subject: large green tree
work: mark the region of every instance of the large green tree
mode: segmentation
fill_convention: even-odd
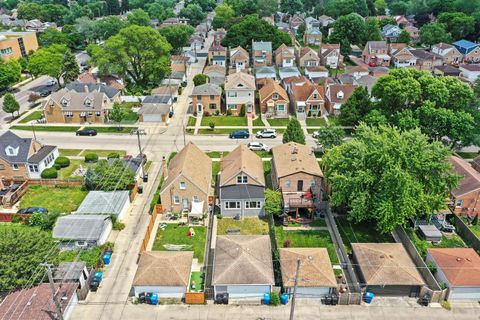
[[[285,133],[283,135],[283,140],[282,138],[283,143],[294,142],[300,143],[301,144],[305,144],[305,135],[301,126],[300,122],[294,117],[292,117],[289,122],[286,129]]]
[[[286,13],[288,13],[292,15],[298,12],[302,12],[303,10],[303,2],[300,0],[281,0],[280,3],[280,11]]]
[[[29,57],[28,65],[28,69],[32,75],[36,77],[40,75],[47,75],[56,79],[60,85],[61,76],[63,71],[62,68],[63,59],[65,52],[69,49],[63,45],[58,45],[54,44],[47,48],[43,48],[38,50]]]
[[[258,0],[257,3],[257,13],[262,17],[270,16],[274,14],[277,10],[279,6],[279,1],[277,0]]]
[[[76,80],[80,73],[79,66],[74,55],[72,54],[70,50],[69,50],[67,51],[66,51],[63,57],[62,64],[62,77],[64,82],[67,83],[71,82],[75,80]]]
[[[419,31],[420,39],[421,43],[430,46],[441,42],[448,43],[452,42],[452,38],[451,34],[446,31],[445,25],[437,22],[433,22],[425,25],[421,27]]]
[[[0,91],[8,88],[12,85],[17,82],[21,79],[21,75],[22,67],[18,61],[14,59],[10,59],[9,61],[5,61],[2,59],[0,59]]]
[[[173,51],[176,52],[180,50],[187,45],[190,37],[194,32],[194,28],[189,25],[176,25],[164,27],[159,30],[160,34],[164,36],[171,46]]]
[[[353,14],[348,15],[339,17],[333,24],[333,31],[329,37],[329,43],[339,43],[341,46],[341,51],[343,55],[349,55],[351,51],[350,45],[362,45],[364,41],[365,37],[365,23],[363,19],[357,15]]]
[[[201,23],[202,21],[206,16],[207,15],[198,4],[190,4],[181,10],[179,15],[186,18],[190,19],[190,23],[196,26],[197,25]]]
[[[428,137],[422,134],[419,130],[401,131],[395,128],[386,126],[370,127],[362,124],[357,129],[355,138],[341,145],[329,150],[323,159],[323,169],[328,182],[332,188],[331,202],[334,207],[347,206],[350,218],[356,222],[368,221],[374,222],[378,231],[382,233],[389,233],[398,226],[406,224],[410,218],[419,218],[426,214],[432,214],[445,208],[449,193],[456,185],[458,177],[452,174],[451,166],[447,159],[451,152],[438,141],[430,142]]]
[[[13,114],[12,115],[12,120],[14,117],[14,113],[17,112],[17,115],[20,109],[20,106],[18,102],[15,98],[11,93],[6,93],[8,94],[5,94],[2,108],[4,112]]]
[[[135,182],[135,174],[130,168],[126,167],[121,160],[116,160],[110,165],[107,160],[100,160],[96,165],[88,169],[85,178],[85,184],[89,190],[100,190],[104,191],[125,190]]]
[[[348,126],[356,126],[373,108],[373,104],[370,95],[365,87],[357,87],[353,93],[347,101],[342,105],[341,110],[339,117],[339,121],[341,125]]]
[[[345,131],[341,127],[330,125],[326,125],[328,126],[324,126],[317,130],[317,141],[319,145],[324,149],[322,150],[327,150],[332,148],[343,143],[343,139],[345,136]]]
[[[381,32],[378,21],[375,17],[370,17],[366,19],[365,26],[365,34],[364,39],[365,37],[365,42],[368,41],[381,41],[382,39]]]
[[[108,39],[105,43],[104,47],[94,46],[90,47],[89,50],[95,63],[99,66],[101,73],[112,73],[120,75],[128,81],[143,88],[156,86],[170,71],[170,61],[168,53],[170,52],[171,46],[161,34],[156,30],[150,27],[133,25],[120,30],[118,34]]]
[[[439,15],[438,20],[439,23],[443,23],[445,26],[447,31],[452,35],[453,39],[460,40],[458,39],[469,38],[474,35],[475,29],[475,20],[473,16],[469,16],[462,12],[447,12]]]
[[[282,212],[282,196],[281,192],[269,189],[265,189],[265,212],[269,215],[274,215],[276,216],[281,214]]]
[[[39,38],[39,42],[42,47],[47,47],[53,44],[68,45],[70,44],[69,40],[68,35],[64,33],[59,31],[55,28],[47,28],[44,32],[40,33]]]
[[[409,34],[406,30],[402,30],[399,36],[396,41],[398,43],[402,43],[409,44],[411,40],[410,32]]]
[[[107,39],[119,33],[120,30],[126,26],[126,23],[115,16],[108,16],[100,19],[96,20],[94,30],[96,39],[103,40]]]
[[[140,9],[135,9],[128,15],[127,20],[127,22],[132,25],[145,26],[149,26],[150,22],[150,18],[149,16],[144,10]]]

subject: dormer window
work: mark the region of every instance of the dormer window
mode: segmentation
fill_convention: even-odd
[[[248,177],[245,175],[238,175],[237,178],[237,183],[240,184],[247,184],[248,182]]]
[[[318,94],[316,93],[313,94],[313,99],[318,99]]]
[[[279,97],[277,93],[275,93],[272,95],[272,99],[274,100],[277,100]]]
[[[337,95],[337,99],[343,99],[344,97],[344,95],[343,91],[338,91],[336,97]]]
[[[5,153],[9,156],[17,156],[19,151],[19,147],[15,148],[11,146],[7,146],[6,150],[5,148]]]
[[[84,102],[84,105],[89,107],[93,105],[93,103],[92,99],[88,98],[86,98]]]
[[[64,97],[61,101],[62,106],[66,107],[67,106],[69,105],[69,100],[65,98]]]

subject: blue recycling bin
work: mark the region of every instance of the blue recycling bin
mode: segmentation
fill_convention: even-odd
[[[270,303],[271,298],[270,294],[264,294],[264,298],[263,300],[265,305],[269,305]]]
[[[111,258],[111,254],[105,254],[102,258],[105,265],[108,265],[110,262]]]
[[[158,305],[158,295],[157,293],[153,293],[150,298],[151,304],[154,305]]]
[[[282,305],[286,305],[287,304],[289,299],[289,295],[285,293],[281,295],[280,300]]]
[[[102,272],[96,272],[94,275],[94,280],[100,283],[102,280],[103,275]]]
[[[373,294],[375,293],[370,292],[366,292],[364,296],[364,301],[368,304],[370,304],[372,301],[375,295]]]

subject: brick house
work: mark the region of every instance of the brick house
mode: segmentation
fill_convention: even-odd
[[[243,48],[239,46],[238,47],[231,49],[230,50],[230,68],[238,71],[239,70],[243,70],[249,68],[249,61],[250,61],[248,52]]]
[[[325,98],[324,87],[317,84],[309,83],[299,86],[293,86],[292,89],[291,99],[291,103],[297,115],[297,117],[301,119],[307,116],[321,116],[325,114]]]
[[[343,57],[340,53],[340,44],[322,44],[320,48],[319,54],[320,60],[322,65],[327,66],[330,68],[335,69],[341,67],[343,64]]]
[[[410,36],[410,43],[415,44],[417,44],[420,40],[419,30],[418,28],[411,25],[409,25],[404,28],[404,29]]]
[[[454,156],[448,158],[453,167],[454,173],[462,177],[457,188],[451,191],[451,202],[450,206],[455,214],[473,216],[478,215],[480,211],[480,173],[474,169],[471,165],[461,158]]]
[[[108,116],[108,112],[113,106],[113,104],[103,92],[80,92],[70,91],[64,88],[52,94],[44,104],[43,109],[44,115],[47,123],[76,123],[80,124],[87,123],[96,123],[103,124]]]
[[[317,54],[313,49],[308,47],[305,47],[300,49],[297,53],[297,63],[299,67],[315,67],[320,65],[320,59]]]
[[[294,47],[289,47],[284,44],[281,44],[275,51],[275,65],[278,67],[291,67],[295,65],[295,51]]]
[[[412,67],[416,65],[417,59],[408,49],[406,43],[389,43],[389,54],[392,60],[392,64],[397,68]]]
[[[221,101],[222,91],[220,87],[215,84],[208,83],[203,85],[195,86],[191,95],[193,111],[198,114],[211,115],[215,114],[217,111],[221,113]]]
[[[431,49],[431,52],[438,55],[442,57],[442,60],[444,64],[455,65],[457,65],[462,62],[463,56],[463,54],[459,52],[457,48],[454,46],[450,44],[443,43],[440,43],[433,45]]]
[[[386,41],[368,41],[365,46],[362,55],[363,61],[367,64],[371,66],[380,66],[389,67],[391,58],[388,54],[388,46]]]
[[[254,67],[271,66],[272,64],[272,57],[273,53],[272,48],[272,43],[270,42],[259,41],[259,42],[255,41],[252,41],[252,55],[253,65]]]
[[[237,72],[227,76],[225,83],[226,109],[231,111],[232,115],[238,115],[241,109],[242,105],[245,105],[246,111],[245,109],[246,115],[255,115],[255,92],[256,88],[255,83],[255,77],[246,73],[242,72]]]
[[[443,65],[442,58],[440,55],[420,49],[413,49],[409,51],[416,57],[416,65],[418,69],[432,72],[435,67]]]
[[[289,100],[288,95],[284,88],[280,84],[275,81],[271,79],[267,79],[264,85],[259,91],[259,95],[260,109],[262,113],[268,116],[277,117],[289,117]]]
[[[214,45],[209,48],[208,53],[208,63],[211,65],[220,65],[225,67],[226,66],[226,62],[227,50],[226,48],[220,45]]]
[[[318,29],[320,28],[313,27],[311,28],[307,28],[304,33],[303,38],[305,45],[313,45],[320,46],[322,42],[322,32]]]
[[[325,93],[326,101],[326,108],[330,115],[331,114],[337,115],[340,113],[341,107],[349,98],[353,93],[354,89],[358,86],[351,84],[327,84]]]
[[[461,40],[454,42],[452,45],[456,47],[458,51],[464,55],[463,62],[468,62],[472,63],[480,61],[480,44],[476,43],[466,40]]]
[[[178,213],[186,212],[190,213],[194,203],[203,203],[202,214],[207,210],[211,193],[212,179],[212,160],[193,143],[189,142],[180,152],[173,157],[168,165],[168,170],[164,159],[163,168],[164,166],[164,182],[160,191],[160,195],[162,206],[167,212]]]

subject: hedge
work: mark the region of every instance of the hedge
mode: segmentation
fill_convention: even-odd
[[[55,160],[55,164],[61,165],[60,166],[61,168],[65,168],[69,166],[70,164],[70,159],[62,156],[63,157],[59,157]]]
[[[54,179],[58,177],[58,174],[56,169],[54,168],[47,168],[41,172],[41,178],[46,179]]]
[[[110,153],[109,155],[108,153],[107,159],[118,159],[120,158],[120,154],[116,153]]]
[[[85,155],[85,162],[97,162],[98,160],[98,155],[94,153],[90,153]]]

